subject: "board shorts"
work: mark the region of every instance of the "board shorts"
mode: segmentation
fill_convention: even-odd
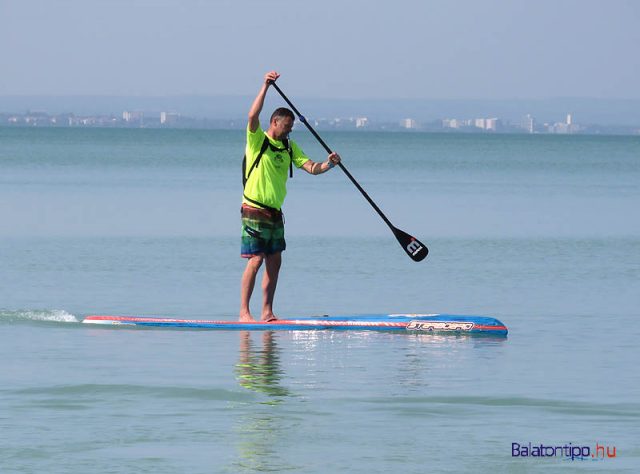
[[[241,257],[246,258],[250,258],[259,254],[269,255],[284,251],[286,248],[286,244],[284,236],[284,221],[282,212],[275,210],[258,208],[243,204],[241,210],[242,231],[241,246]]]

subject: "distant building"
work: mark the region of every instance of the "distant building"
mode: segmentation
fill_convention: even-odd
[[[402,127],[406,129],[415,129],[418,127],[417,123],[414,119],[408,118],[406,119],[404,119],[401,123]]]
[[[359,117],[361,118],[356,118],[356,128],[366,128],[369,123],[369,121],[367,117]]]
[[[136,122],[142,123],[144,118],[144,116],[143,112],[139,111],[129,112],[131,111],[124,111],[122,115],[122,118],[124,122],[129,122],[127,123]]]
[[[442,124],[443,128],[448,128],[457,129],[461,127],[463,125],[461,121],[457,119],[443,119]]]
[[[177,113],[173,112],[161,112],[160,115],[160,124],[163,125],[168,125],[175,124],[179,121],[180,117],[181,116]]]
[[[471,123],[475,128],[479,128],[486,131],[497,131],[501,124],[500,119],[496,118],[475,118]]]
[[[578,125],[573,123],[573,118],[571,113],[567,114],[565,122],[557,122],[552,125],[547,125],[547,130],[549,133],[562,134],[571,134],[579,132],[581,127]]]
[[[521,127],[529,133],[534,133],[535,131],[536,123],[534,117],[533,117],[529,114],[528,114],[522,118]]]

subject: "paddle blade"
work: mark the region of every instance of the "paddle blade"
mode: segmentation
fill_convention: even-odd
[[[428,248],[422,243],[414,237],[394,227],[392,230],[398,241],[410,258],[417,262],[422,261],[428,254]]]

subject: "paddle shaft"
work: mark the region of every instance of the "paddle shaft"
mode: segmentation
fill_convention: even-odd
[[[330,155],[332,151],[329,147],[298,110],[294,105],[282,91],[274,81],[269,81],[270,85],[274,87],[291,108],[295,112],[299,119],[308,129],[323,147]],[[343,164],[341,162],[337,164],[379,215],[388,226],[395,233],[397,229],[393,225],[367,193],[360,185]]]

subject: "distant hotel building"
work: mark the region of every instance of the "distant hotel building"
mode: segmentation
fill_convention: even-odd
[[[129,123],[133,122],[137,122],[142,123],[144,118],[144,113],[139,111],[132,112],[128,111],[124,111],[122,115],[122,117],[123,121]]]
[[[499,127],[499,122],[500,122],[498,118],[479,118],[474,121],[475,128],[478,128],[489,131],[496,131]]]
[[[565,122],[557,122],[552,125],[547,125],[547,130],[549,133],[562,134],[572,134],[580,131],[580,126],[573,123],[572,114],[567,114]]]
[[[545,123],[541,126],[537,126],[535,118],[528,114],[522,119],[521,128],[525,130],[529,133],[543,132],[555,134],[573,134],[581,131],[581,127],[573,122],[572,114],[568,113],[564,122]]]
[[[469,131],[476,129],[493,132],[497,131],[502,128],[502,123],[500,119],[493,117],[495,118],[481,118],[461,120],[459,119],[444,119],[442,122],[442,128],[459,129],[466,129]]]
[[[163,125],[169,125],[174,124],[178,122],[180,118],[180,114],[173,112],[161,112],[160,115],[160,124]]]
[[[527,114],[523,119],[521,125],[521,127],[529,133],[534,133],[536,125],[535,120],[530,114]]]
[[[366,128],[369,123],[369,121],[367,117],[358,117],[360,118],[356,118],[356,128]]]
[[[405,119],[401,122],[402,127],[406,129],[416,129],[418,126],[417,122],[413,119],[409,118]]]
[[[462,127],[467,125],[466,121],[458,120],[460,119],[443,119],[442,124],[443,128],[447,128],[458,129]]]

